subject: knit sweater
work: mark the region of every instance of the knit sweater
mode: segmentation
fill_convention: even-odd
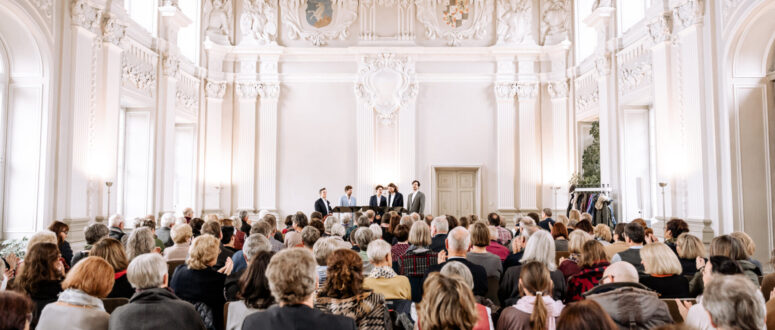
[[[346,298],[333,298],[325,296],[325,291],[319,290],[315,304],[315,308],[330,314],[346,316],[355,320],[359,330],[379,329],[380,330],[385,329],[390,319],[385,303],[385,299],[383,295],[369,290],[361,292],[360,294]]]

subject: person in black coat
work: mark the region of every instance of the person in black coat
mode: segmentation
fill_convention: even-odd
[[[190,250],[190,255],[185,264],[176,268],[170,286],[178,297],[195,305],[202,304],[209,308],[212,318],[204,320],[206,326],[218,329],[223,329],[224,325],[223,313],[225,304],[224,285],[226,277],[231,273],[233,266],[232,260],[228,258],[225,266],[217,271],[212,268],[216,263],[219,252],[219,240],[213,236],[205,234],[193,240]]]
[[[223,233],[220,224],[216,221],[208,221],[202,226],[201,233],[204,234],[208,234],[218,239],[219,243],[219,253],[217,258],[217,262],[211,267],[216,270],[222,268],[226,265],[226,261],[234,255],[234,251],[225,247],[221,241],[223,237]]]
[[[59,257],[59,251],[56,244],[48,243],[38,243],[31,246],[25,257],[23,268],[14,280],[13,286],[16,290],[26,293],[31,299],[35,306],[30,325],[31,330],[37,325],[41,313],[45,305],[57,301],[59,292],[62,292],[61,283],[65,273],[64,266]]]
[[[316,262],[311,252],[306,249],[284,249],[271,258],[265,274],[273,295],[280,305],[251,314],[245,318],[242,329],[246,330],[259,329],[310,329],[355,330],[356,326],[354,319],[346,316],[328,314],[314,308],[312,296],[315,290],[317,282]]]
[[[470,235],[467,229],[460,227],[456,227],[447,235],[446,246],[449,255],[446,261],[430,267],[424,277],[433,272],[439,272],[447,262],[459,262],[465,265],[471,271],[474,282],[473,294],[479,296],[486,296],[488,291],[487,276],[485,268],[479,265],[473,263],[465,259],[466,254],[470,243]],[[447,254],[443,251],[438,254],[445,257]]]
[[[393,183],[388,184],[388,189],[387,204],[389,209],[396,207],[404,207],[404,202],[403,195],[398,191],[397,186]]]
[[[144,329],[199,329],[204,330],[205,326],[199,314],[192,304],[180,299],[167,288],[168,283],[167,266],[163,258],[158,253],[149,253],[136,257],[131,263],[128,270],[133,285],[139,291],[131,297],[128,304],[119,307],[111,313],[109,328],[114,330],[137,329],[137,322],[141,322]]]
[[[320,197],[315,203],[314,208],[316,212],[320,212],[323,217],[324,217],[332,213],[332,209],[330,203],[327,199],[327,192],[326,188],[321,188],[319,191]]]
[[[370,197],[369,205],[371,208],[375,208],[375,212],[376,214],[375,218],[381,218],[384,213],[384,209],[387,205],[387,199],[382,195],[383,191],[383,186],[378,184],[375,189],[376,193]]]
[[[448,222],[445,217],[436,217],[431,223],[431,232],[432,238],[430,248],[433,252],[439,252],[446,249],[446,241],[448,230]]]

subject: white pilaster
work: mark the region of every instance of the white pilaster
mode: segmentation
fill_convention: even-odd
[[[238,137],[235,142],[236,151],[233,182],[236,186],[237,196],[237,210],[256,210],[255,195],[256,151],[256,141],[257,113],[256,115],[257,97],[261,87],[259,82],[255,81],[242,81],[236,83],[236,93],[238,97],[238,109],[234,112],[237,116],[236,125],[237,132],[236,133]]]
[[[516,86],[516,82],[510,81],[500,81],[495,83],[495,93],[497,104],[497,169],[498,191],[498,210],[507,213],[515,212],[515,190],[516,150],[516,110],[515,106]]]
[[[277,184],[277,155],[278,131],[277,127],[278,123],[278,104],[281,88],[279,82],[262,83],[260,91],[259,126],[259,201],[258,205],[260,209],[274,211],[278,208],[276,206]]]
[[[175,55],[167,54],[162,59],[162,73],[159,82],[158,104],[156,114],[156,162],[163,166],[156,166],[156,172],[157,178],[155,182],[156,201],[155,212],[166,212],[173,211],[174,199],[175,137],[176,99],[176,94],[179,69],[179,61]]]
[[[567,79],[547,83],[547,93],[550,99],[550,108],[544,113],[548,115],[541,121],[549,121],[543,124],[546,129],[542,137],[542,142],[544,154],[549,157],[544,158],[544,171],[543,181],[544,185],[543,194],[545,199],[544,206],[557,210],[565,209],[568,199],[566,185],[568,179],[572,174],[571,165],[569,137],[571,130],[569,126],[568,105],[568,97],[569,87]],[[556,192],[551,189],[554,187],[559,187]]]
[[[225,81],[214,81],[208,80],[205,86],[206,100],[204,136],[204,177],[203,181],[204,187],[204,193],[203,210],[220,210],[221,194],[229,177],[225,175],[228,171],[223,164],[222,157],[222,116],[223,98],[225,94],[227,85]]]
[[[537,105],[538,89],[538,83],[533,81],[519,81],[516,85],[518,116],[519,171],[518,182],[519,192],[517,209],[522,211],[537,210],[541,201],[539,201],[542,172],[542,161],[540,153],[540,130],[539,109]]]

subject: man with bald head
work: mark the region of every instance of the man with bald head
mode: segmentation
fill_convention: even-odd
[[[465,265],[472,273],[474,281],[473,294],[480,296],[486,296],[488,290],[487,283],[487,277],[486,270],[481,266],[473,263],[465,259],[471,242],[468,230],[462,227],[456,227],[447,234],[445,245],[448,253],[441,251],[439,254],[439,261],[443,261],[429,268],[426,278],[429,273],[435,272],[439,272],[443,266],[450,262],[459,262]]]
[[[620,261],[612,264],[605,270],[599,286],[595,287],[583,294],[584,298],[598,302],[620,328],[649,329],[665,324],[674,323],[666,304],[659,299],[658,294],[639,283],[639,274],[633,265],[625,261]]]

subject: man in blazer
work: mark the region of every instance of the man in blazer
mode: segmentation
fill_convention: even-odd
[[[424,210],[425,202],[425,194],[419,191],[420,183],[418,180],[414,180],[412,183],[413,192],[408,195],[407,202],[408,207],[407,208],[409,213],[414,213],[423,214]]]
[[[487,275],[484,267],[471,262],[466,259],[466,254],[471,241],[468,230],[459,226],[450,231],[446,239],[445,243],[448,253],[441,251],[439,255],[441,259],[447,259],[443,262],[429,267],[425,275],[425,279],[429,273],[441,271],[444,265],[450,262],[459,262],[466,266],[471,271],[474,283],[473,293],[478,296],[486,296],[488,291]]]
[[[400,207],[404,207],[403,194],[399,193],[397,187],[393,182],[388,185],[388,191],[387,202],[388,208]]]
[[[377,184],[375,195],[371,196],[370,199],[369,206],[373,208],[384,208],[387,204],[387,199],[382,195],[383,191],[383,186]],[[379,217],[384,213],[384,209],[379,209],[375,211]]]
[[[311,252],[306,249],[286,249],[275,254],[276,258],[272,258],[265,272],[272,294],[280,305],[250,314],[245,318],[242,328],[247,330],[258,329],[309,329],[356,330],[355,320],[346,316],[329,314],[314,308],[312,295],[315,290],[318,278],[316,270],[316,263]]]
[[[319,212],[325,217],[331,213],[332,209],[329,201],[326,199],[327,195],[327,191],[325,187],[319,190],[320,196],[320,197],[315,203],[314,207],[315,211]]]

